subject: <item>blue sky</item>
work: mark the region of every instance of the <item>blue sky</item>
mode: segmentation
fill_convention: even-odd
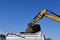
[[[41,10],[46,8],[47,9],[56,13],[56,14],[60,15],[60,0],[0,0],[0,31],[7,32],[15,32],[13,33],[25,31],[26,27],[27,27],[27,23],[31,21],[35,15],[39,13]],[[46,37],[49,37],[53,40],[60,40],[60,30],[59,32],[60,28],[60,23],[57,22],[46,17],[45,17],[38,22],[37,23],[41,25],[41,27],[42,31]]]

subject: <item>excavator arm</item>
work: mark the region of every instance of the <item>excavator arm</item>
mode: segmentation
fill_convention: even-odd
[[[48,10],[45,9],[43,10],[36,16],[34,18],[31,23],[34,24],[45,16],[58,22],[60,22],[60,16],[56,14],[52,13],[54,12],[49,12],[51,13],[55,15],[55,16],[48,14],[47,13]]]
[[[39,13],[39,14],[34,17],[31,23],[34,24],[38,21],[44,17],[47,12],[46,13],[46,9],[45,9],[40,12]]]

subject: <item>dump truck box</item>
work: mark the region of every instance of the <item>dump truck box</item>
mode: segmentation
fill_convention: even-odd
[[[8,35],[6,38],[6,40],[44,40],[45,39],[44,35],[40,33],[41,34],[37,34],[28,33],[24,34],[20,34],[19,33],[20,37],[15,35]]]

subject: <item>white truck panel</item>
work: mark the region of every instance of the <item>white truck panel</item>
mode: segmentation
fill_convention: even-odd
[[[8,35],[6,38],[6,40],[44,40],[44,35],[42,34],[36,35],[38,34],[21,34],[19,35],[23,37],[19,37],[15,35]],[[23,38],[24,37],[26,38]]]

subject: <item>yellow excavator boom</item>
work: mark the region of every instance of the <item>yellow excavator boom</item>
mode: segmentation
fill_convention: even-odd
[[[45,16],[58,22],[60,22],[60,17],[49,15],[51,14],[45,14]]]
[[[34,24],[35,23],[45,16],[58,22],[60,22],[60,17],[51,15],[49,14],[47,14],[47,10],[45,9],[43,10],[35,17],[31,23]]]

